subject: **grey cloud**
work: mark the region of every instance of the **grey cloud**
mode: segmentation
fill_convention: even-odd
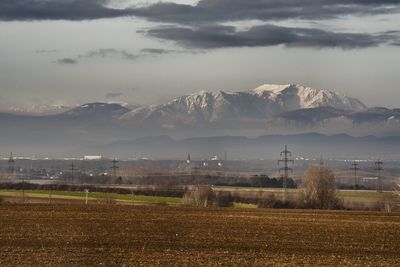
[[[135,61],[140,58],[144,58],[150,56],[167,54],[176,53],[193,53],[190,51],[184,51],[172,50],[153,48],[147,48],[141,49],[139,53],[134,54],[129,52],[125,50],[120,50],[112,48],[107,48],[103,49],[100,49],[89,51],[72,58],[65,58],[56,60],[56,63],[65,64],[76,64],[80,62],[80,61],[84,59],[96,58],[119,57],[123,59],[131,61]]]
[[[189,50],[175,50],[171,49],[153,48],[144,48],[140,50],[140,54],[143,56],[157,55],[176,54],[189,54],[187,53],[194,54],[198,52],[199,51]],[[142,33],[146,33],[147,32],[139,31]]]
[[[175,53],[178,51],[165,49],[153,48],[143,48],[145,49],[141,49],[140,52],[144,54],[166,54]]]
[[[79,61],[73,58],[61,58],[63,59],[59,59],[55,61],[56,63],[61,64],[71,65],[79,63],[77,62]]]
[[[0,19],[5,21],[10,20],[87,20],[105,18],[121,17],[129,15],[128,10],[110,8],[106,6],[110,1],[106,0],[28,0],[0,0]]]
[[[108,93],[104,96],[107,98],[116,98],[123,95],[123,93],[119,92],[112,92]]]
[[[147,35],[158,38],[173,41],[183,47],[192,48],[207,49],[231,47],[248,47],[267,46],[284,45],[290,47],[342,48],[347,49],[371,47],[386,43],[390,44],[391,42],[399,40],[398,36],[390,33],[371,34],[349,33],[339,33],[317,29],[303,28],[293,28],[270,25],[255,26],[246,31],[237,31],[233,26],[225,26],[218,25],[214,26],[205,26],[197,28],[173,27],[165,27],[147,30]]]
[[[112,0],[0,0],[0,20],[85,20],[131,16],[137,16],[158,21],[188,23],[225,21],[251,19],[258,19],[266,21],[282,19],[325,19],[345,15],[376,14],[399,12],[400,0],[301,0],[295,1],[289,0],[201,0],[195,5],[191,5],[162,2],[143,7],[134,6],[122,9],[117,9],[107,6]]]
[[[130,53],[124,50],[119,50],[112,48],[109,48],[105,49],[101,49],[90,51],[84,54],[79,55],[78,58],[92,58],[99,57],[103,58],[113,56],[119,56],[124,59],[129,60],[134,60],[139,59],[140,55]]]
[[[38,54],[54,53],[56,53],[60,51],[56,49],[42,49],[40,50],[35,50],[35,53]]]
[[[399,0],[365,1],[361,0],[298,0],[296,1],[290,0],[201,0],[195,6],[190,5],[161,2],[146,7],[136,8],[131,10],[133,15],[139,16],[156,21],[184,23],[203,23],[255,19],[265,21],[294,19],[306,19],[317,20],[335,18],[339,16],[350,15],[360,15],[394,13],[400,12]]]

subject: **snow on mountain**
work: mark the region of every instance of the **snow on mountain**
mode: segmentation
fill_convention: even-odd
[[[29,107],[10,107],[6,112],[14,113],[19,114],[25,114],[44,115],[51,115],[61,113],[71,109],[75,107],[75,106],[59,104],[43,104],[41,105],[33,105]]]
[[[329,107],[346,110],[351,110],[355,111],[365,109],[367,106],[360,101],[354,98],[348,97],[346,95],[335,92],[307,87],[301,85],[291,84],[285,85],[265,84],[255,89],[251,90],[254,94],[270,99],[283,105],[287,111],[306,108]]]
[[[117,117],[122,115],[130,111],[131,110],[119,104],[113,103],[114,104],[104,103],[88,103],[72,109],[67,111],[61,114],[64,115],[77,117],[86,116],[108,116]]]
[[[229,92],[219,91],[213,92],[201,91],[194,94],[178,97],[166,104],[155,106],[139,108],[125,114],[121,117],[121,121],[128,124],[157,125],[166,128],[175,128],[181,126],[189,127],[192,126],[212,125],[221,124],[235,126],[241,123],[245,125],[256,121],[259,122],[281,113],[299,109],[321,107],[329,107],[337,109],[357,111],[367,107],[359,100],[337,93],[325,90],[316,89],[299,85],[276,85],[266,84],[251,90],[239,92]]]

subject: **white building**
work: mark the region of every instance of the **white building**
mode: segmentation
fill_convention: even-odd
[[[100,155],[85,155],[84,158],[84,160],[101,160],[103,157]]]

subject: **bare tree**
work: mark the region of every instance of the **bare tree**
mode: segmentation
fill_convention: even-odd
[[[335,177],[333,171],[326,167],[320,166],[322,167],[311,167],[305,172],[302,184],[302,198],[303,204],[307,207],[311,208],[326,209],[334,208],[338,204],[338,200],[336,194]]]
[[[400,210],[400,179],[399,179],[394,190],[394,202],[395,208],[396,210]]]
[[[196,186],[191,190],[186,193],[185,194],[183,198],[183,203],[187,205],[199,207],[208,207],[213,206],[216,196],[215,192],[212,190],[211,186]]]

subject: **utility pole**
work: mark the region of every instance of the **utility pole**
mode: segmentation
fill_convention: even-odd
[[[383,168],[383,161],[381,160],[379,160],[375,162],[375,169],[377,172],[377,192],[382,192],[382,186],[381,171],[385,170]]]
[[[117,167],[118,162],[115,157],[112,161],[112,165],[113,175],[114,182],[118,181],[117,180],[117,175],[118,165]]]
[[[354,189],[357,190],[358,184],[358,182],[357,171],[360,170],[359,165],[359,163],[355,161],[350,165],[352,166],[351,169],[352,170],[354,171]]]
[[[294,164],[294,160],[291,160],[291,152],[287,150],[287,145],[285,145],[285,149],[280,154],[281,158],[278,162],[278,164],[283,163],[283,168],[280,168],[279,171],[282,172],[283,170],[283,177],[282,175],[283,181],[283,202],[286,203],[287,199],[287,182],[289,178],[289,171],[293,173],[293,169],[289,167],[289,163]]]
[[[74,181],[74,174],[75,166],[73,161],[72,160],[70,167],[71,182],[72,185]]]

